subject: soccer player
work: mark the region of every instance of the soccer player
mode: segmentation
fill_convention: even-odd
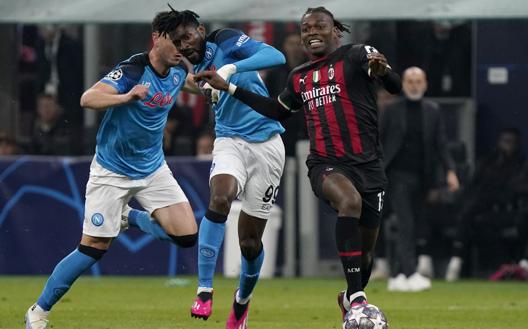
[[[239,288],[235,293],[233,305],[225,328],[242,329],[246,328],[250,298],[258,279],[264,256],[263,246],[261,240],[271,208],[276,198],[285,161],[284,148],[280,135],[285,130],[278,122],[263,116],[225,92],[219,93],[206,84],[203,89],[211,94],[214,105],[216,138],[213,151],[213,160],[210,177],[210,201],[205,215],[200,224],[199,235],[198,267],[199,279],[196,299],[191,309],[191,316],[206,319],[212,314],[213,277],[225,230],[225,224],[233,200],[238,197],[243,202],[238,224],[239,243],[241,251],[241,270]],[[180,21],[171,38],[179,50],[194,66],[195,72],[214,69],[225,78],[238,84],[260,95],[269,96],[257,70],[285,63],[285,59],[281,52],[270,46],[252,39],[239,30],[229,29],[217,30],[206,36],[205,27],[198,22],[199,15],[187,10],[179,12]]]
[[[190,204],[165,162],[162,147],[162,137],[168,114],[187,78],[187,70],[182,61],[182,56],[168,37],[172,22],[178,18],[174,12],[160,12],[152,21],[152,36],[153,48],[147,53],[137,54],[120,63],[108,74],[83,94],[81,100],[81,106],[99,110],[107,110],[98,132],[96,154],[91,165],[86,191],[85,213],[82,237],[79,246],[55,267],[36,303],[26,312],[26,329],[47,329],[49,311],[84,271],[101,259],[127,220],[161,239],[169,240],[181,247],[192,247],[197,241],[197,225]],[[148,212],[133,210],[126,205],[134,196]]]
[[[391,70],[384,55],[371,46],[360,44],[348,44],[340,47],[340,38],[343,32],[349,32],[348,28],[334,18],[332,13],[323,7],[308,8],[301,20],[301,37],[303,44],[311,57],[310,61],[296,68],[290,73],[286,87],[276,100],[252,92],[233,81],[227,82],[219,75],[212,71],[197,73],[196,79],[205,81],[214,88],[222,90],[249,105],[258,112],[270,118],[281,120],[304,108],[310,141],[310,154],[306,162],[309,169],[309,176],[313,190],[317,196],[331,205],[337,212],[337,218],[335,234],[338,252],[342,263],[348,288],[338,294],[338,303],[344,315],[353,305],[367,303],[364,289],[368,282],[372,266],[372,254],[378,234],[386,180],[382,164],[382,158],[378,130],[378,117],[376,101],[376,87],[379,83],[392,93],[398,93],[402,87],[399,76]]]

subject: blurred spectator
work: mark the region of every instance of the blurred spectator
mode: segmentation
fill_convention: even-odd
[[[18,132],[21,136],[27,138],[31,135],[32,125],[35,115],[36,101],[38,93],[37,73],[38,69],[38,61],[36,47],[39,37],[37,26],[31,25],[25,25],[21,27],[21,41],[18,60],[18,70],[17,74],[18,80],[18,95],[19,109]]]
[[[288,75],[294,68],[304,63],[307,59],[301,41],[299,33],[291,33],[286,36],[282,45],[282,51],[287,59],[285,64],[272,69],[267,73],[265,82],[268,90],[271,97],[277,97],[285,87]],[[291,116],[288,120],[281,122],[285,129],[282,137],[285,147],[286,156],[295,156],[295,145],[298,140],[306,138],[304,116]]]
[[[432,282],[424,275],[433,276],[432,260],[427,249],[427,224],[423,215],[426,192],[440,184],[439,180],[435,179],[439,164],[442,163],[447,173],[446,179],[450,190],[457,190],[459,186],[453,160],[447,149],[447,141],[440,111],[437,104],[423,98],[427,88],[426,72],[417,67],[410,67],[403,72],[402,86],[405,97],[387,106],[381,118],[381,140],[385,155],[384,159],[389,180],[388,201],[396,216],[397,236],[395,240],[395,249],[391,257],[391,270],[393,278],[389,280],[389,290],[400,291],[416,291],[429,288]],[[418,266],[416,266],[416,256],[418,252]]]
[[[82,141],[83,135],[83,121],[84,113],[80,106],[79,101],[83,91],[84,78],[83,55],[82,43],[64,30],[54,25],[44,25],[39,28],[41,38],[37,44],[38,78],[39,76],[39,91],[49,95],[55,95],[60,105],[65,111],[63,115],[66,123],[71,126],[72,135],[70,147],[74,154],[81,154],[83,150],[83,145]]]
[[[397,23],[397,38],[398,62],[401,68],[417,65],[424,68],[428,75],[429,87],[426,95],[438,97],[443,96],[471,96],[471,23],[466,21],[402,21]]]
[[[11,138],[6,134],[2,133],[0,133],[0,156],[4,156],[15,155],[19,153],[19,148],[15,140]]]
[[[425,68],[429,74],[430,88],[430,94],[437,96],[470,96],[471,62],[471,32],[470,27],[459,22],[443,21],[437,21],[432,23],[432,44]]]
[[[201,159],[212,159],[212,153],[214,145],[215,136],[214,135],[210,130],[206,130],[201,133],[198,137],[196,141],[196,156]]]
[[[519,261],[519,266],[528,274],[528,163],[526,160],[521,174],[519,179],[514,187],[516,191],[518,204],[519,214],[519,254],[520,252]]]
[[[377,94],[377,98],[376,96],[379,114],[381,116],[382,116],[385,109],[388,105],[392,103],[397,99],[397,95],[393,95],[388,92],[383,88],[379,88],[376,92]]]
[[[62,115],[62,110],[54,96],[42,94],[37,97],[37,117],[34,123],[30,149],[31,153],[43,155],[71,155],[71,141],[72,137],[67,126],[64,122]]]
[[[446,273],[446,281],[456,281],[460,276],[464,256],[466,255],[470,242],[474,236],[485,237],[485,244],[490,246],[508,234],[507,228],[517,225],[511,221],[518,216],[517,198],[525,186],[518,182],[526,181],[522,179],[523,175],[524,156],[521,151],[521,134],[516,128],[507,128],[500,132],[495,149],[477,163],[476,170],[463,198],[463,207],[458,216],[458,224],[457,235],[453,242],[453,255],[450,259]],[[506,244],[499,242],[501,249],[506,249]],[[486,258],[491,259],[494,255],[486,254]]]
[[[379,234],[376,246],[376,255],[374,262],[373,270],[371,276],[371,280],[387,280],[390,276],[390,267],[387,259],[387,255],[386,251],[387,247],[386,235],[383,232]],[[395,100],[397,96],[391,94],[383,88],[378,88],[376,92],[377,94],[377,103],[379,116],[383,116],[385,108]],[[389,220],[391,213],[390,204],[386,203],[383,210],[383,221]],[[389,228],[383,228],[384,230]]]

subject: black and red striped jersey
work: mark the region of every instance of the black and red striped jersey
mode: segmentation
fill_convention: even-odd
[[[372,46],[357,44],[349,44],[339,48],[327,56],[304,64],[294,69],[289,76],[286,89],[279,95],[279,100],[284,106],[293,111],[303,108],[310,141],[310,155],[346,161],[352,164],[366,163],[381,158],[381,150],[378,131],[378,114],[376,100],[376,79],[369,76],[367,54],[376,51]]]

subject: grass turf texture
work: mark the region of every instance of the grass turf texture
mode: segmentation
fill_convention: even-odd
[[[82,277],[55,307],[50,317],[51,329],[143,329],[224,328],[237,281],[215,278],[214,314],[206,321],[190,318],[190,309],[195,291],[196,278],[192,277],[179,277],[175,285],[167,285],[167,279],[156,277],[106,277],[100,278]],[[387,315],[391,329],[491,329],[528,328],[528,283],[493,283],[481,281],[466,281],[452,284],[434,282],[432,291],[417,293],[387,293],[385,282],[372,282],[367,290],[370,302],[381,307]],[[259,281],[250,310],[249,329],[322,329],[341,328],[340,315],[336,302],[336,295],[345,281],[336,279],[277,279]],[[38,297],[46,278],[42,277],[0,277],[0,328],[11,329],[23,328],[23,316],[29,306]]]

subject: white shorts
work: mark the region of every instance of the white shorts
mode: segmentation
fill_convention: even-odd
[[[165,163],[152,174],[142,179],[131,179],[126,176],[115,173],[104,168],[94,158],[90,167],[90,174],[86,189],[85,213],[83,227],[83,234],[96,237],[116,237],[120,231],[122,213],[132,197],[136,198],[143,208],[151,214],[157,209],[183,202],[188,202],[187,198],[177,182],[167,164]]]
[[[220,174],[227,174],[235,177],[238,183],[238,191],[237,196],[242,202],[242,210],[249,215],[259,218],[268,219],[272,205],[275,203],[281,178],[283,171],[285,160],[285,152],[283,143],[281,137],[277,134],[267,141],[259,143],[252,143],[236,137],[221,137],[216,139],[214,143],[213,156],[210,178]]]

